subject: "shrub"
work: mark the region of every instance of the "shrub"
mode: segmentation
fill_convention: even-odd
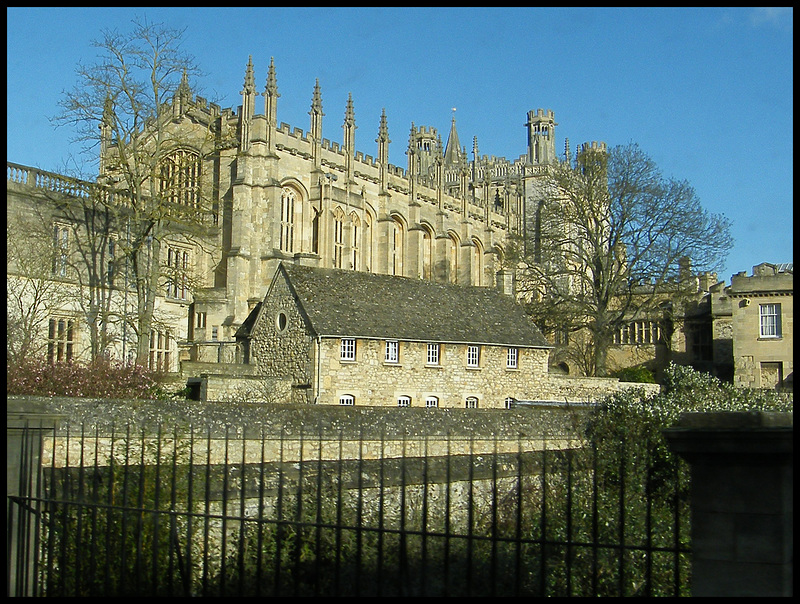
[[[145,367],[134,365],[129,365],[107,360],[99,360],[86,364],[76,362],[51,364],[37,360],[26,360],[7,365],[7,395],[61,396],[99,398],[152,398],[156,396],[158,389],[157,375]]]
[[[653,374],[648,368],[642,366],[630,367],[619,370],[615,375],[620,381],[625,382],[650,383],[657,383]]]

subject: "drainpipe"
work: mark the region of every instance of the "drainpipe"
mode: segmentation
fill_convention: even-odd
[[[314,399],[314,404],[319,404],[320,383],[321,361],[321,336],[317,334],[317,356],[316,385],[316,389]]]

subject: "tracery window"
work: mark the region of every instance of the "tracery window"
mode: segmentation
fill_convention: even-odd
[[[459,283],[458,275],[459,271],[459,261],[460,243],[456,236],[451,233],[449,237],[449,245],[450,283]]]
[[[395,218],[393,222],[391,257],[391,275],[403,276],[403,263],[405,244],[405,232],[403,224],[399,219]]]
[[[359,270],[360,250],[361,224],[357,215],[351,213],[352,231],[352,244],[351,248],[352,252],[352,270]]]
[[[200,187],[201,165],[199,154],[187,149],[180,149],[173,152],[166,157],[161,165],[160,192],[165,202],[194,207],[200,207]]]
[[[344,244],[344,235],[343,231],[345,216],[338,207],[334,214],[334,251],[333,266],[337,268],[342,268],[343,264]]]
[[[427,227],[423,225],[422,274],[422,278],[430,281],[433,277],[433,232]]]
[[[294,191],[288,187],[282,189],[281,200],[281,213],[280,250],[291,253],[293,251],[294,233],[294,217],[296,196]]]

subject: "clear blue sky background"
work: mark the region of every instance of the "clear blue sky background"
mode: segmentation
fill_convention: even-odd
[[[325,115],[322,135],[340,143],[347,96],[352,93],[357,124],[356,149],[374,156],[381,109],[385,108],[390,130],[390,162],[406,168],[405,152],[411,123],[436,127],[446,141],[454,106],[460,142],[470,153],[476,136],[480,153],[515,159],[526,152],[526,111],[551,108],[556,114],[557,151],[589,141],[603,141],[612,146],[635,142],[655,160],[665,175],[691,182],[707,211],[731,218],[736,244],[718,277],[730,282],[730,275],[762,262],[793,262],[793,10],[789,8],[614,9],[604,8],[228,8],[7,8],[7,161],[57,171],[79,150],[70,144],[72,131],[50,125],[63,91],[73,87],[77,62],[91,63],[96,55],[90,43],[106,28],[128,31],[132,18],[141,17],[186,29],[185,45],[206,75],[196,86],[197,92],[224,107],[238,108],[248,56],[253,55],[258,92],[263,91],[270,57],[274,57],[279,91],[278,120],[307,131],[314,82],[319,78]],[[263,112],[261,96],[256,111]]]

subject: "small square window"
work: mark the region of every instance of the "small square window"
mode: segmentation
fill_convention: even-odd
[[[339,404],[341,405],[350,406],[354,406],[354,402],[355,400],[353,395],[342,395],[339,400]]]
[[[478,401],[477,397],[476,397],[471,396],[466,398],[465,407],[468,408],[478,408]]]
[[[426,398],[426,408],[437,408],[439,405],[439,401],[438,397],[432,396]]]
[[[385,358],[385,363],[399,363],[399,341],[386,341]]]
[[[398,407],[410,407],[411,405],[411,397],[407,396],[399,396],[397,401],[398,403]]]
[[[341,339],[341,352],[340,359],[343,361],[355,361],[356,357],[356,343],[355,339]]]
[[[517,369],[518,365],[518,348],[508,348],[507,353],[507,368]]]

